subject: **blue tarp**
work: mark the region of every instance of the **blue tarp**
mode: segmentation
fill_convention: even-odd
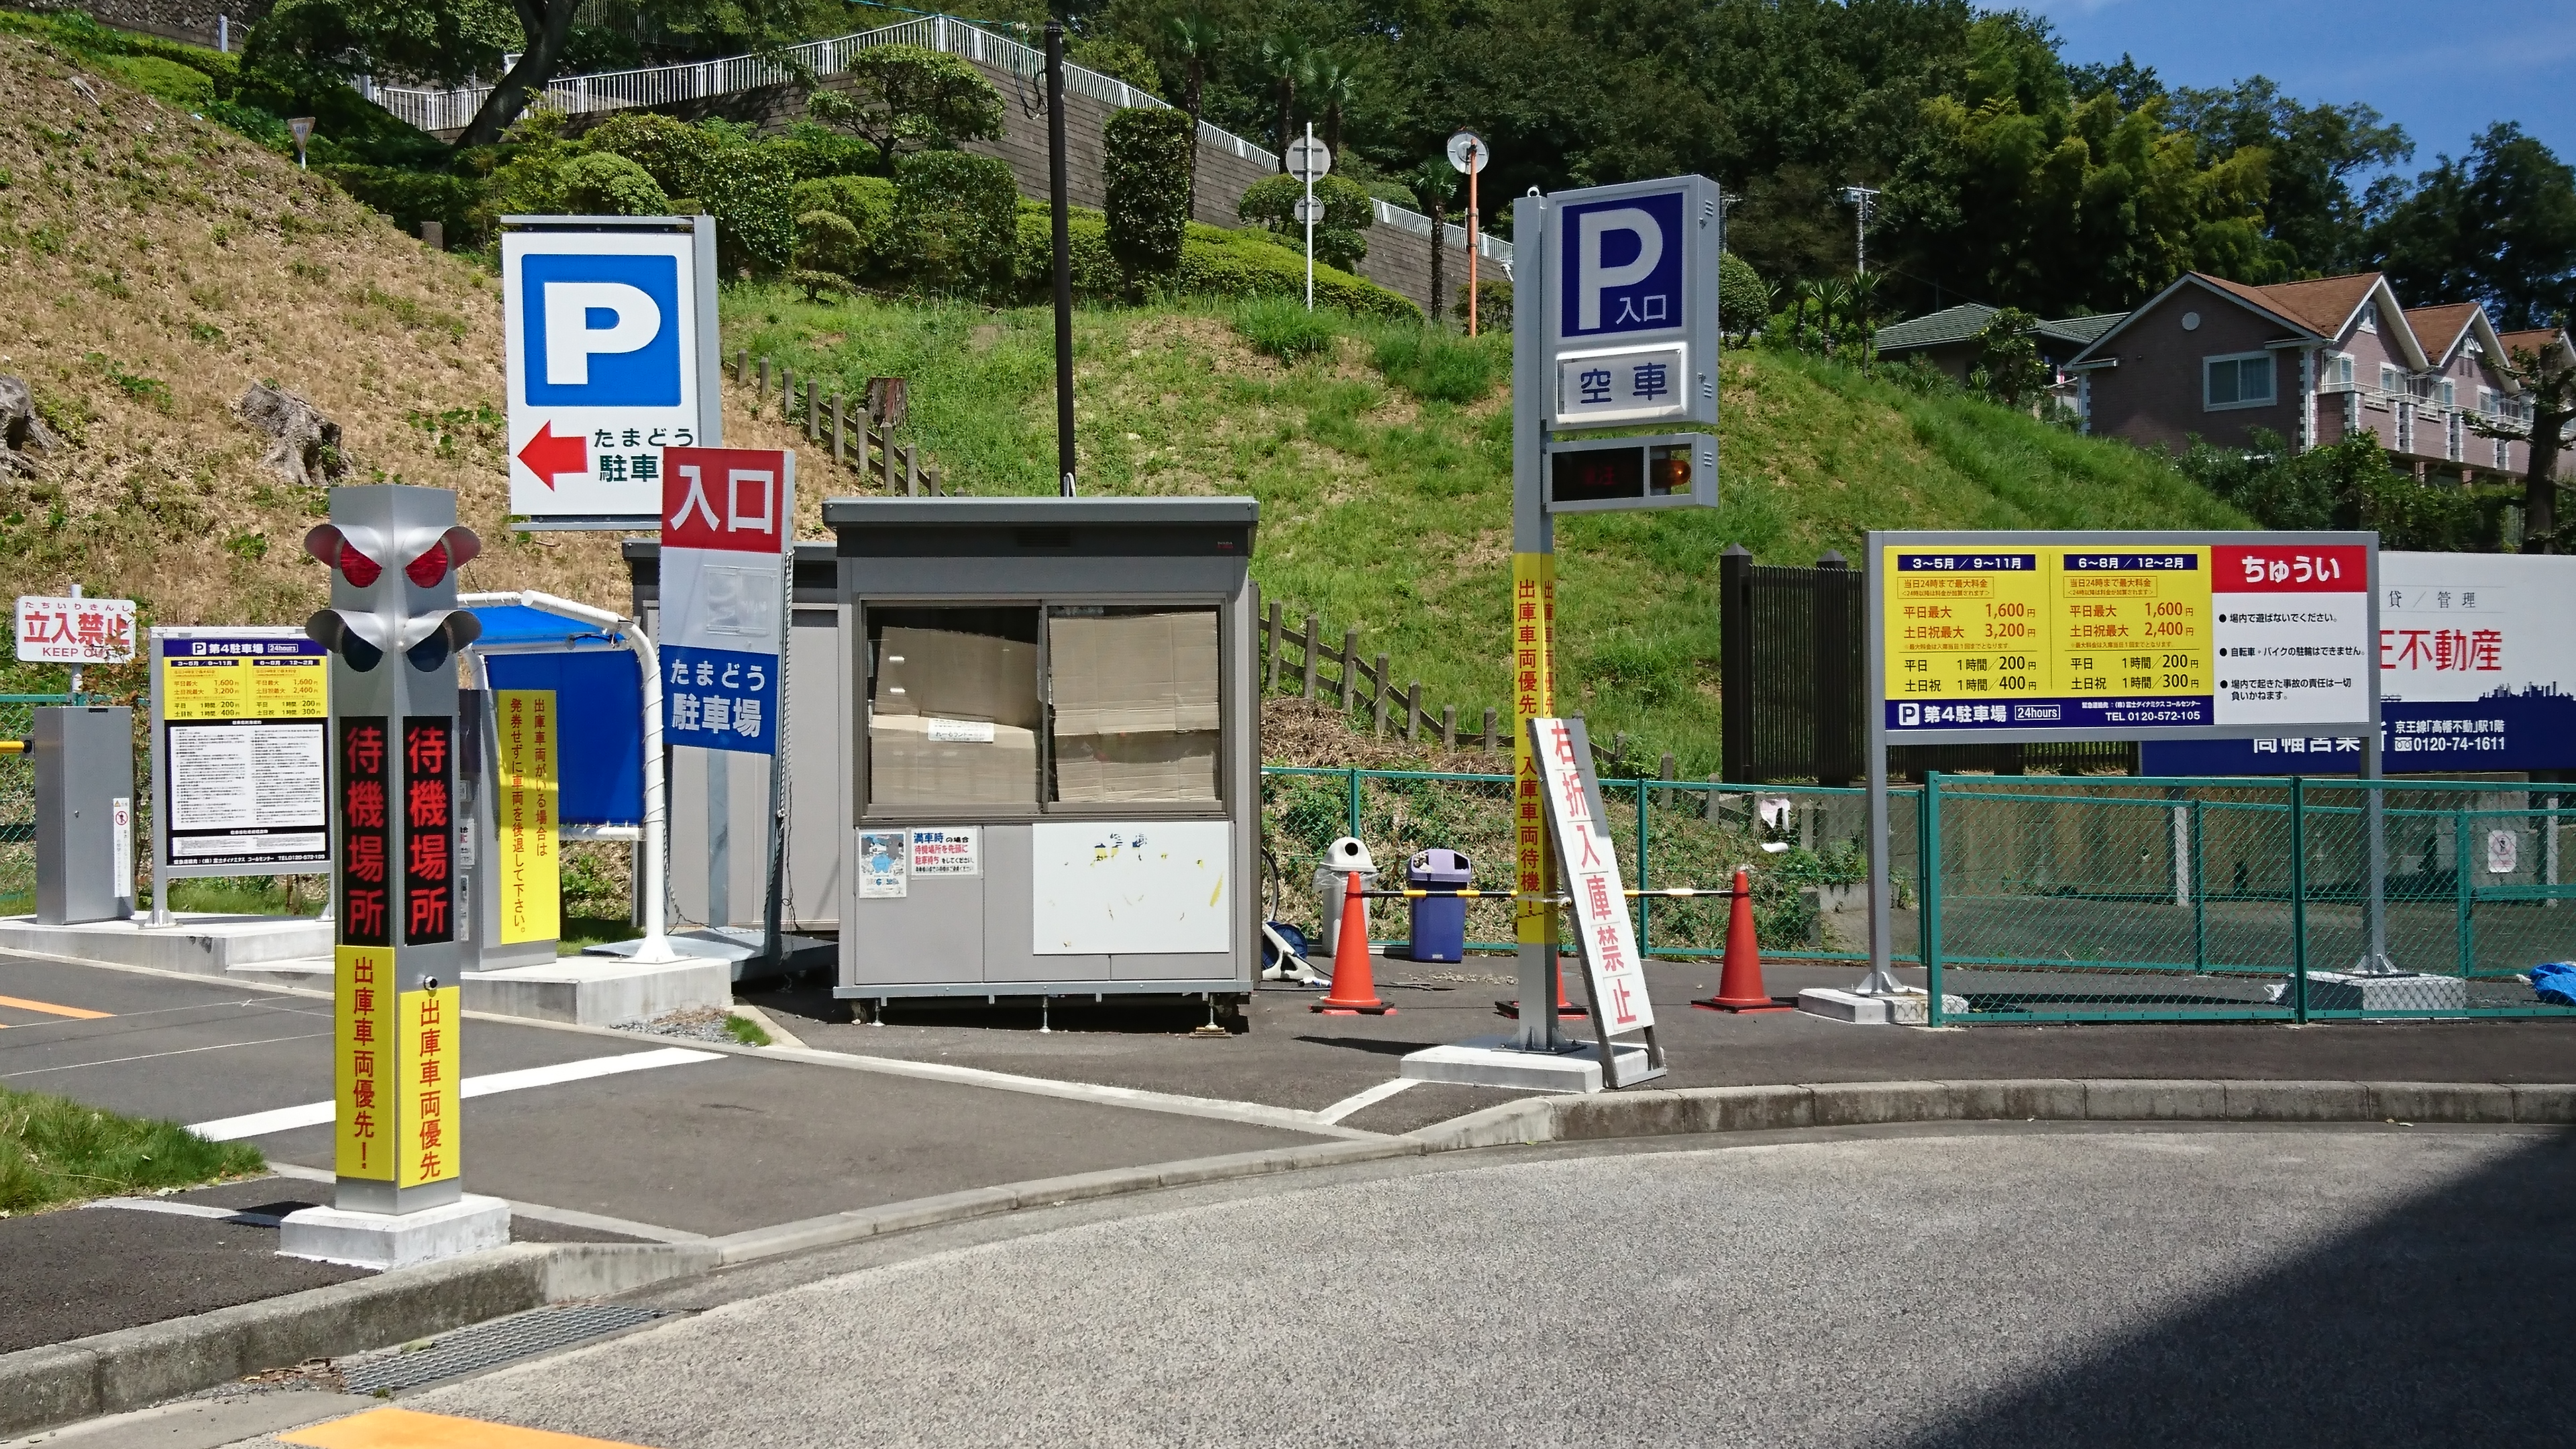
[[[620,634],[533,608],[513,605],[473,608],[484,631],[476,646],[483,650],[551,646],[544,652],[488,653],[485,662],[493,689],[554,690],[559,714],[559,819],[571,825],[638,825],[642,817],[642,693],[638,663]]]

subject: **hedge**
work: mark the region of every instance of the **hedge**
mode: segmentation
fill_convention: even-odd
[[[790,190],[791,209],[800,219],[816,210],[835,214],[850,223],[857,237],[857,269],[844,273],[856,279],[881,283],[894,278],[899,260],[894,252],[896,191],[893,182],[874,176],[833,176],[799,182]]]
[[[1105,153],[1106,222],[1110,249],[1133,278],[1160,278],[1178,267],[1189,216],[1194,135],[1188,114],[1167,108],[1123,108],[1112,115],[1104,129]]]
[[[1349,271],[1368,254],[1363,232],[1375,220],[1374,199],[1365,187],[1340,176],[1327,175],[1314,181],[1314,193],[1325,209],[1313,232],[1317,262]],[[1238,214],[1246,221],[1264,225],[1285,244],[1303,256],[1305,225],[1295,220],[1294,206],[1304,193],[1304,184],[1293,176],[1277,174],[1249,186],[1238,203]]]
[[[1306,278],[1304,257],[1260,234],[1193,225],[1189,230],[1175,282],[1180,292],[1231,297],[1303,296]],[[1420,322],[1421,310],[1403,295],[1319,261],[1314,270],[1315,299],[1319,305],[1330,305],[1359,316]]]
[[[925,151],[902,157],[896,169],[895,237],[910,284],[920,291],[1000,302],[1007,300],[1016,280],[1018,191],[1008,164],[997,159],[949,151]]]

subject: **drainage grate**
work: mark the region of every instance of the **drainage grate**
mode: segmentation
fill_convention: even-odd
[[[428,1348],[353,1361],[344,1360],[338,1365],[347,1393],[362,1394],[404,1389],[477,1371],[657,1319],[662,1312],[618,1304],[575,1304],[551,1306],[442,1334]]]

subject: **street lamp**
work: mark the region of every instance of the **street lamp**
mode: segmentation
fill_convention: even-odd
[[[1874,203],[1880,192],[1876,189],[1849,184],[1839,190],[1840,199],[1854,208],[1856,229],[1856,273],[1866,273],[1865,237],[1874,210]]]

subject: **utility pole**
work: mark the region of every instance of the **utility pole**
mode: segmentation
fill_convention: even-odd
[[[1059,485],[1060,497],[1076,497],[1076,464],[1071,280],[1070,275],[1067,155],[1063,68],[1064,28],[1060,20],[1050,18],[1045,27],[1045,57],[1048,100],[1054,289]]]
[[[1854,208],[1856,229],[1856,274],[1866,274],[1865,238],[1868,226],[1873,214],[1875,199],[1881,193],[1876,189],[1851,184],[1841,189],[1839,194],[1842,200]]]

